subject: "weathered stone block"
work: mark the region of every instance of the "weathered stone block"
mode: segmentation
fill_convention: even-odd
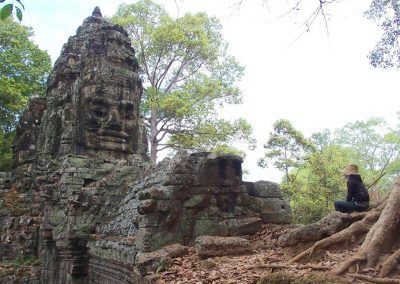
[[[261,212],[271,212],[286,211],[290,211],[290,205],[285,200],[278,198],[256,198],[260,201],[261,207]]]
[[[291,210],[290,206],[285,200],[274,198],[265,199],[259,198],[261,201],[261,219],[262,217],[264,223],[278,223],[276,224],[285,223],[291,223]]]
[[[66,166],[78,168],[84,168],[88,166],[89,165],[89,161],[87,157],[81,156],[68,156],[65,161],[64,159],[63,165]]]
[[[166,213],[170,211],[171,207],[172,205],[173,207],[173,202],[172,202],[169,200],[158,200],[157,203],[157,209],[159,212]]]
[[[174,187],[170,186],[163,186],[157,185],[139,192],[138,195],[139,200],[148,199],[153,199],[160,200],[171,199],[173,195],[174,189]]]
[[[243,238],[235,237],[228,237],[206,236],[200,236],[195,239],[196,248],[196,252],[199,257],[203,258],[220,256],[231,255],[237,255],[251,253],[251,246],[250,241]]]
[[[261,199],[256,197],[245,194],[244,194],[242,195],[241,196],[241,202],[242,206],[246,208],[247,210],[255,212],[261,212]]]
[[[218,187],[210,187],[196,186],[194,187],[190,187],[188,190],[191,195],[208,194],[212,193],[216,193],[220,191],[220,188]]]
[[[254,196],[266,198],[282,198],[281,190],[280,189],[278,184],[273,182],[267,181],[258,181],[254,183]]]
[[[159,225],[160,219],[160,215],[156,213],[154,214],[139,215],[139,228],[156,227]]]
[[[180,244],[176,243],[171,245],[166,246],[161,249],[148,253],[138,255],[137,266],[141,274],[145,275],[150,272],[155,272],[159,269],[167,269],[172,262],[172,258],[186,255],[188,252],[188,247],[184,246]]]
[[[230,228],[228,223],[223,221],[219,222],[218,220],[196,220],[195,225],[193,231],[193,237],[204,235],[205,235],[228,236],[229,234]]]
[[[199,176],[195,174],[178,174],[180,175],[172,174],[167,174],[166,178],[162,183],[162,185],[168,186],[175,185],[197,186],[203,185],[202,184],[199,179]]]
[[[287,224],[290,224],[291,222],[291,213],[287,212],[264,212],[260,214],[264,223]]]
[[[140,201],[140,205],[139,209],[138,209],[141,214],[144,214],[152,212],[156,209],[157,203],[158,202],[154,199],[145,199]]]
[[[184,206],[184,207],[189,208],[202,208],[206,207],[209,203],[209,199],[207,195],[203,194],[199,195],[195,195],[190,197],[189,200],[185,201]]]

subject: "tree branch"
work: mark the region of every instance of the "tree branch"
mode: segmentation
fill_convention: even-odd
[[[173,148],[173,146],[172,145],[164,144],[159,144],[159,146],[162,145],[166,145],[164,147],[158,148],[157,147],[157,152],[164,150],[168,148]]]
[[[168,64],[164,71],[157,80],[157,82],[153,85],[158,89],[159,89],[166,75],[173,64],[174,63],[175,63],[178,57],[175,54],[174,56]]]
[[[159,55],[153,70],[152,75],[152,77],[155,81],[156,73],[158,68],[158,64],[159,64],[162,58],[163,52],[162,50]]]
[[[184,67],[187,63],[189,61],[183,61],[177,71],[173,78],[169,84],[164,91],[167,93],[169,92],[173,85],[174,84],[175,84],[177,79],[181,73]]]

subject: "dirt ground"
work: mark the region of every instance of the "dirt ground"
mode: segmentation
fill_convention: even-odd
[[[160,284],[218,284],[223,283],[242,284],[253,283],[262,284],[271,283],[284,284],[288,283],[303,284],[345,283],[400,283],[400,263],[390,276],[391,280],[379,279],[380,281],[370,281],[377,278],[377,271],[360,267],[346,274],[339,276],[332,275],[330,271],[335,268],[346,258],[356,253],[363,240],[351,239],[348,244],[343,244],[318,252],[309,260],[305,259],[300,263],[287,263],[291,258],[311,246],[314,243],[302,244],[284,248],[277,246],[277,240],[280,235],[294,229],[297,225],[281,225],[265,224],[261,231],[254,235],[249,237],[252,245],[253,253],[248,255],[215,257],[201,260],[197,255],[194,247],[190,248],[187,255],[173,259],[173,264],[165,271],[151,274],[147,277],[151,283]],[[40,267],[32,265],[32,261],[17,263],[0,263],[0,283],[16,283],[17,279],[28,281],[39,277]]]
[[[214,257],[216,258],[201,259],[195,254],[195,249],[191,248],[189,254],[183,257],[174,258],[172,265],[165,271],[151,275],[152,282],[159,284],[170,283],[179,284],[194,283],[192,284],[232,283],[306,283],[372,283],[365,279],[360,279],[353,274],[377,277],[373,268],[364,270],[360,268],[341,276],[334,276],[329,272],[342,261],[356,252],[359,247],[359,241],[346,244],[317,253],[312,259],[298,263],[288,264],[289,259],[312,245],[312,243],[299,245],[292,247],[282,248],[277,245],[277,240],[280,235],[297,227],[293,225],[280,225],[266,224],[260,232],[250,238],[252,245],[253,253],[249,255]],[[400,284],[400,267],[391,275],[391,279],[395,278]]]

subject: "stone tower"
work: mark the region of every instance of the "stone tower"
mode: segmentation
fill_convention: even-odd
[[[48,80],[47,95],[47,108],[43,120],[43,131],[38,142],[38,152],[40,156],[46,159],[50,156],[54,158],[69,154],[76,154],[88,156],[106,156],[121,159],[127,158],[143,147],[137,145],[143,141],[139,137],[139,104],[142,92],[141,80],[138,75],[138,66],[135,55],[126,31],[119,26],[109,23],[102,18],[100,10],[96,8],[91,16],[84,20],[83,24],[78,29],[76,35],[69,38],[68,42],[64,45],[60,55]]]

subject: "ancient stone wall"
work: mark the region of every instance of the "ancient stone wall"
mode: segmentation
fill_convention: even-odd
[[[0,202],[4,202],[4,194],[10,191],[11,187],[10,180],[11,182],[11,173],[9,172],[0,172]]]
[[[1,214],[0,226],[1,238],[0,247],[6,249],[2,255],[36,254],[39,240],[38,235],[40,223],[40,199],[34,187],[34,170],[36,162],[36,154],[37,140],[41,127],[42,116],[46,106],[46,99],[38,97],[32,99],[29,103],[27,111],[21,116],[18,126],[16,128],[16,135],[13,144],[13,154],[12,172],[4,175],[6,183],[2,185],[2,178],[0,178]]]
[[[0,172],[0,231],[1,235],[0,250],[0,261],[8,254],[10,249],[9,246],[7,236],[5,233],[9,226],[9,219],[8,221],[10,210],[9,212],[7,204],[8,200],[6,200],[6,194],[10,192],[11,188],[11,183],[10,185],[11,178],[11,174],[8,172]]]
[[[95,239],[88,242],[92,258],[101,259],[114,259],[126,264],[141,266],[142,261],[146,254],[171,244],[178,243],[186,245],[193,245],[195,238],[202,235],[231,236],[242,236],[252,234],[258,231],[263,223],[291,223],[291,213],[290,206],[283,199],[278,185],[271,182],[261,181],[253,183],[243,183],[241,175],[241,158],[233,155],[219,155],[208,153],[198,153],[190,155],[185,153],[180,153],[172,159],[166,159],[159,163],[155,169],[148,169],[144,177],[131,186],[113,218],[97,227]],[[148,271],[141,267],[139,271]]]

